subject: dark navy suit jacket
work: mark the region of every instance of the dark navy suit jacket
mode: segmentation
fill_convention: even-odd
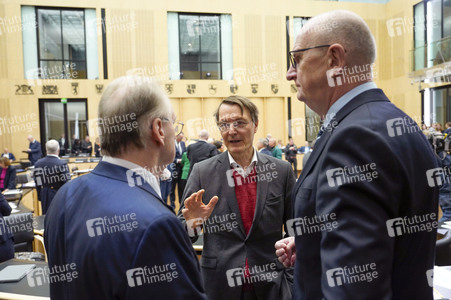
[[[189,174],[191,174],[191,170],[192,171],[195,164],[202,161],[219,154],[218,150],[217,150],[216,146],[213,145],[205,141],[201,140],[199,140],[199,141],[195,143],[188,146],[187,151],[187,156],[190,162],[190,167]]]
[[[49,267],[74,263],[79,277],[69,282],[51,283],[50,288],[51,299],[131,299],[206,299],[201,282],[199,265],[189,238],[181,222],[177,219],[169,206],[163,204],[159,196],[148,184],[125,168],[101,161],[91,173],[78,178],[64,185],[58,192],[45,218],[45,240],[49,261]]]
[[[35,140],[34,142],[30,142],[29,147],[29,148],[31,151],[30,153],[29,151],[28,157],[32,165],[34,165],[36,161],[40,159],[42,157],[41,144],[37,141]]]
[[[4,187],[0,189],[2,191],[5,189],[10,189],[8,190],[15,189],[16,187],[16,170],[12,165],[8,166],[5,176],[4,183]],[[0,168],[0,173],[2,172],[3,168]]]
[[[34,178],[36,185],[37,190],[42,206],[42,214],[45,215],[54,197],[61,186],[71,179],[70,174],[68,166],[66,161],[61,160],[54,156],[47,156],[35,162],[35,168],[33,171]]]
[[[11,153],[5,154],[4,152],[1,156],[3,157],[4,156],[8,158],[9,160],[13,161],[17,160],[16,159],[13,153]]]
[[[304,218],[298,224],[300,232],[296,234],[296,250],[294,299],[432,299],[432,289],[428,284],[427,271],[433,268],[436,236],[436,229],[415,232],[406,227],[396,228],[394,218],[417,217],[438,213],[438,189],[428,183],[427,171],[438,167],[430,146],[419,128],[413,120],[391,103],[380,89],[372,89],[358,95],[340,110],[332,121],[333,126],[329,127],[315,144],[315,148],[305,166],[293,191],[293,198],[295,218]],[[324,218],[327,214],[330,225],[337,222],[330,230],[321,227],[315,216]],[[347,175],[355,176],[354,166],[360,167],[358,174],[368,175],[365,169],[371,170],[369,177],[357,177],[353,182]],[[355,266],[359,267],[359,274],[367,275],[369,269],[371,275],[367,281],[351,276],[356,275]],[[372,176],[375,170],[377,177]],[[395,222],[405,222],[399,219]]]

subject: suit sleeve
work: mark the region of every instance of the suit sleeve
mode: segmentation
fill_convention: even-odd
[[[30,150],[30,153],[36,153],[40,152],[40,143],[36,142],[35,143],[34,142],[30,148],[31,152]]]
[[[10,166],[8,169],[8,172],[10,172],[9,180],[6,188],[11,190],[16,188],[16,170],[15,168]]]
[[[344,131],[338,131],[330,138],[328,148],[332,150],[327,153],[323,164],[317,166],[320,170],[316,190],[316,215],[321,216],[332,213],[336,214],[337,228],[330,231],[321,231],[321,248],[322,276],[321,287],[325,299],[353,299],[357,294],[360,299],[390,299],[392,294],[391,289],[391,273],[394,251],[394,240],[387,233],[386,221],[395,214],[398,206],[396,196],[402,194],[396,187],[404,185],[399,162],[395,159],[396,155],[386,142],[375,132],[367,128],[352,127]],[[340,285],[330,286],[328,280],[328,271],[337,268],[351,268],[355,266],[366,266],[373,272],[377,272],[371,283],[366,281]],[[361,178],[355,183],[330,184],[327,171],[339,168],[358,166],[367,166],[373,163],[376,169],[361,173],[370,174],[372,179]],[[355,141],[359,141],[357,148]],[[369,268],[372,263],[374,268]]]
[[[1,192],[0,195],[0,212],[2,216],[9,216],[12,210],[11,206],[9,205],[4,196]]]
[[[287,220],[292,219],[293,217],[293,212],[292,199],[291,201],[293,188],[296,182],[296,180],[290,164],[287,163],[286,172],[285,190],[284,193],[285,197],[284,202],[284,217],[283,217],[285,233],[285,237],[288,237],[287,226]]]
[[[128,286],[126,299],[135,300],[152,298],[153,299],[207,299],[203,289],[200,272],[200,267],[189,239],[183,227],[178,220],[171,215],[164,215],[154,220],[144,234],[138,246],[133,265],[130,269],[141,268],[148,271],[149,276],[144,277],[144,284],[132,287]],[[159,272],[151,271],[154,267],[158,267]],[[126,280],[130,280],[129,275]]]

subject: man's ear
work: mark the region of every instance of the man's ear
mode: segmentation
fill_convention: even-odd
[[[253,124],[255,124],[254,129],[254,133],[258,132],[257,131],[259,122],[257,121]]]
[[[160,118],[156,118],[151,122],[150,129],[150,137],[157,145],[160,144],[163,146],[164,144],[164,139],[165,135],[163,127],[163,123],[161,119]]]
[[[338,44],[334,44],[329,47],[327,55],[328,55],[328,65],[327,67],[331,69],[328,72],[328,76],[332,78],[341,75],[346,64],[346,52],[342,45]]]

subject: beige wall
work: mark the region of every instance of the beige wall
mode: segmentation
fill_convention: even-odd
[[[286,16],[312,16],[325,11],[336,9],[348,9],[362,16],[368,23],[376,38],[378,54],[376,65],[376,82],[395,104],[412,116],[421,115],[421,99],[417,85],[411,85],[407,75],[410,69],[410,55],[413,33],[391,38],[388,34],[386,20],[397,17],[412,18],[414,1],[404,0],[393,0],[387,4],[373,4],[319,1],[279,1],[263,0],[258,2],[233,0],[225,2],[217,0],[211,1],[134,1],[85,1],[71,2],[70,7],[95,8],[100,18],[100,8],[105,8],[107,17],[120,19],[124,15],[136,14],[132,31],[111,28],[107,35],[107,52],[109,80],[93,80],[57,81],[59,94],[51,97],[42,94],[42,86],[33,86],[34,95],[15,95],[16,85],[28,84],[24,79],[23,64],[22,35],[20,31],[0,35],[0,117],[21,116],[34,113],[39,124],[38,98],[88,98],[88,118],[96,118],[100,96],[96,91],[96,84],[107,84],[110,80],[123,75],[135,68],[142,68],[141,73],[167,78],[168,59],[167,12],[232,13],[233,35],[233,67],[250,69],[270,77],[270,81],[259,81],[258,93],[252,93],[250,83],[245,82],[236,93],[253,99],[260,111],[260,123],[256,138],[263,137],[268,133],[288,143],[287,97],[292,98],[292,118],[299,121],[305,114],[304,104],[298,101],[285,78],[286,66]],[[180,120],[189,125],[184,131],[189,138],[196,138],[195,129],[203,124],[209,129],[212,137],[220,138],[219,133],[211,121],[213,112],[221,99],[230,95],[229,82],[222,80],[185,80],[175,81],[163,80],[160,85],[173,84],[173,92],[168,95]],[[11,134],[4,133],[0,135],[0,147],[8,147],[19,157],[27,157],[19,152],[28,147],[27,135],[32,134],[39,139],[39,126],[29,131],[25,130]],[[20,16],[21,5],[58,6],[67,2],[49,0],[27,1],[11,0],[4,4],[0,4],[0,17]],[[305,129],[297,124],[293,131],[296,145],[302,146],[305,140]],[[103,78],[101,35],[98,39],[99,75]],[[75,96],[71,91],[71,82],[79,82],[79,94]],[[187,93],[187,85],[196,84],[196,93]],[[271,91],[271,84],[278,84],[278,93]],[[293,44],[293,36],[288,43]],[[215,86],[215,91],[209,88]]]

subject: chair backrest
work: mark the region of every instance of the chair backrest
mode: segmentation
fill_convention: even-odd
[[[22,166],[22,169],[26,169],[27,167],[31,166],[31,162],[29,161],[20,161],[20,165]]]
[[[25,170],[23,169],[21,164],[11,164],[12,167],[15,168],[16,172],[21,172]]]
[[[27,174],[26,173],[24,174],[17,174],[16,177],[16,185],[19,184],[27,183],[29,180],[29,178]]]
[[[25,252],[33,251],[33,247],[32,243],[34,239],[33,222],[33,216],[31,212],[28,213],[13,214],[9,216],[4,217],[4,219],[8,225],[10,230],[13,235],[14,239],[14,244],[15,252],[20,252],[27,251]]]

